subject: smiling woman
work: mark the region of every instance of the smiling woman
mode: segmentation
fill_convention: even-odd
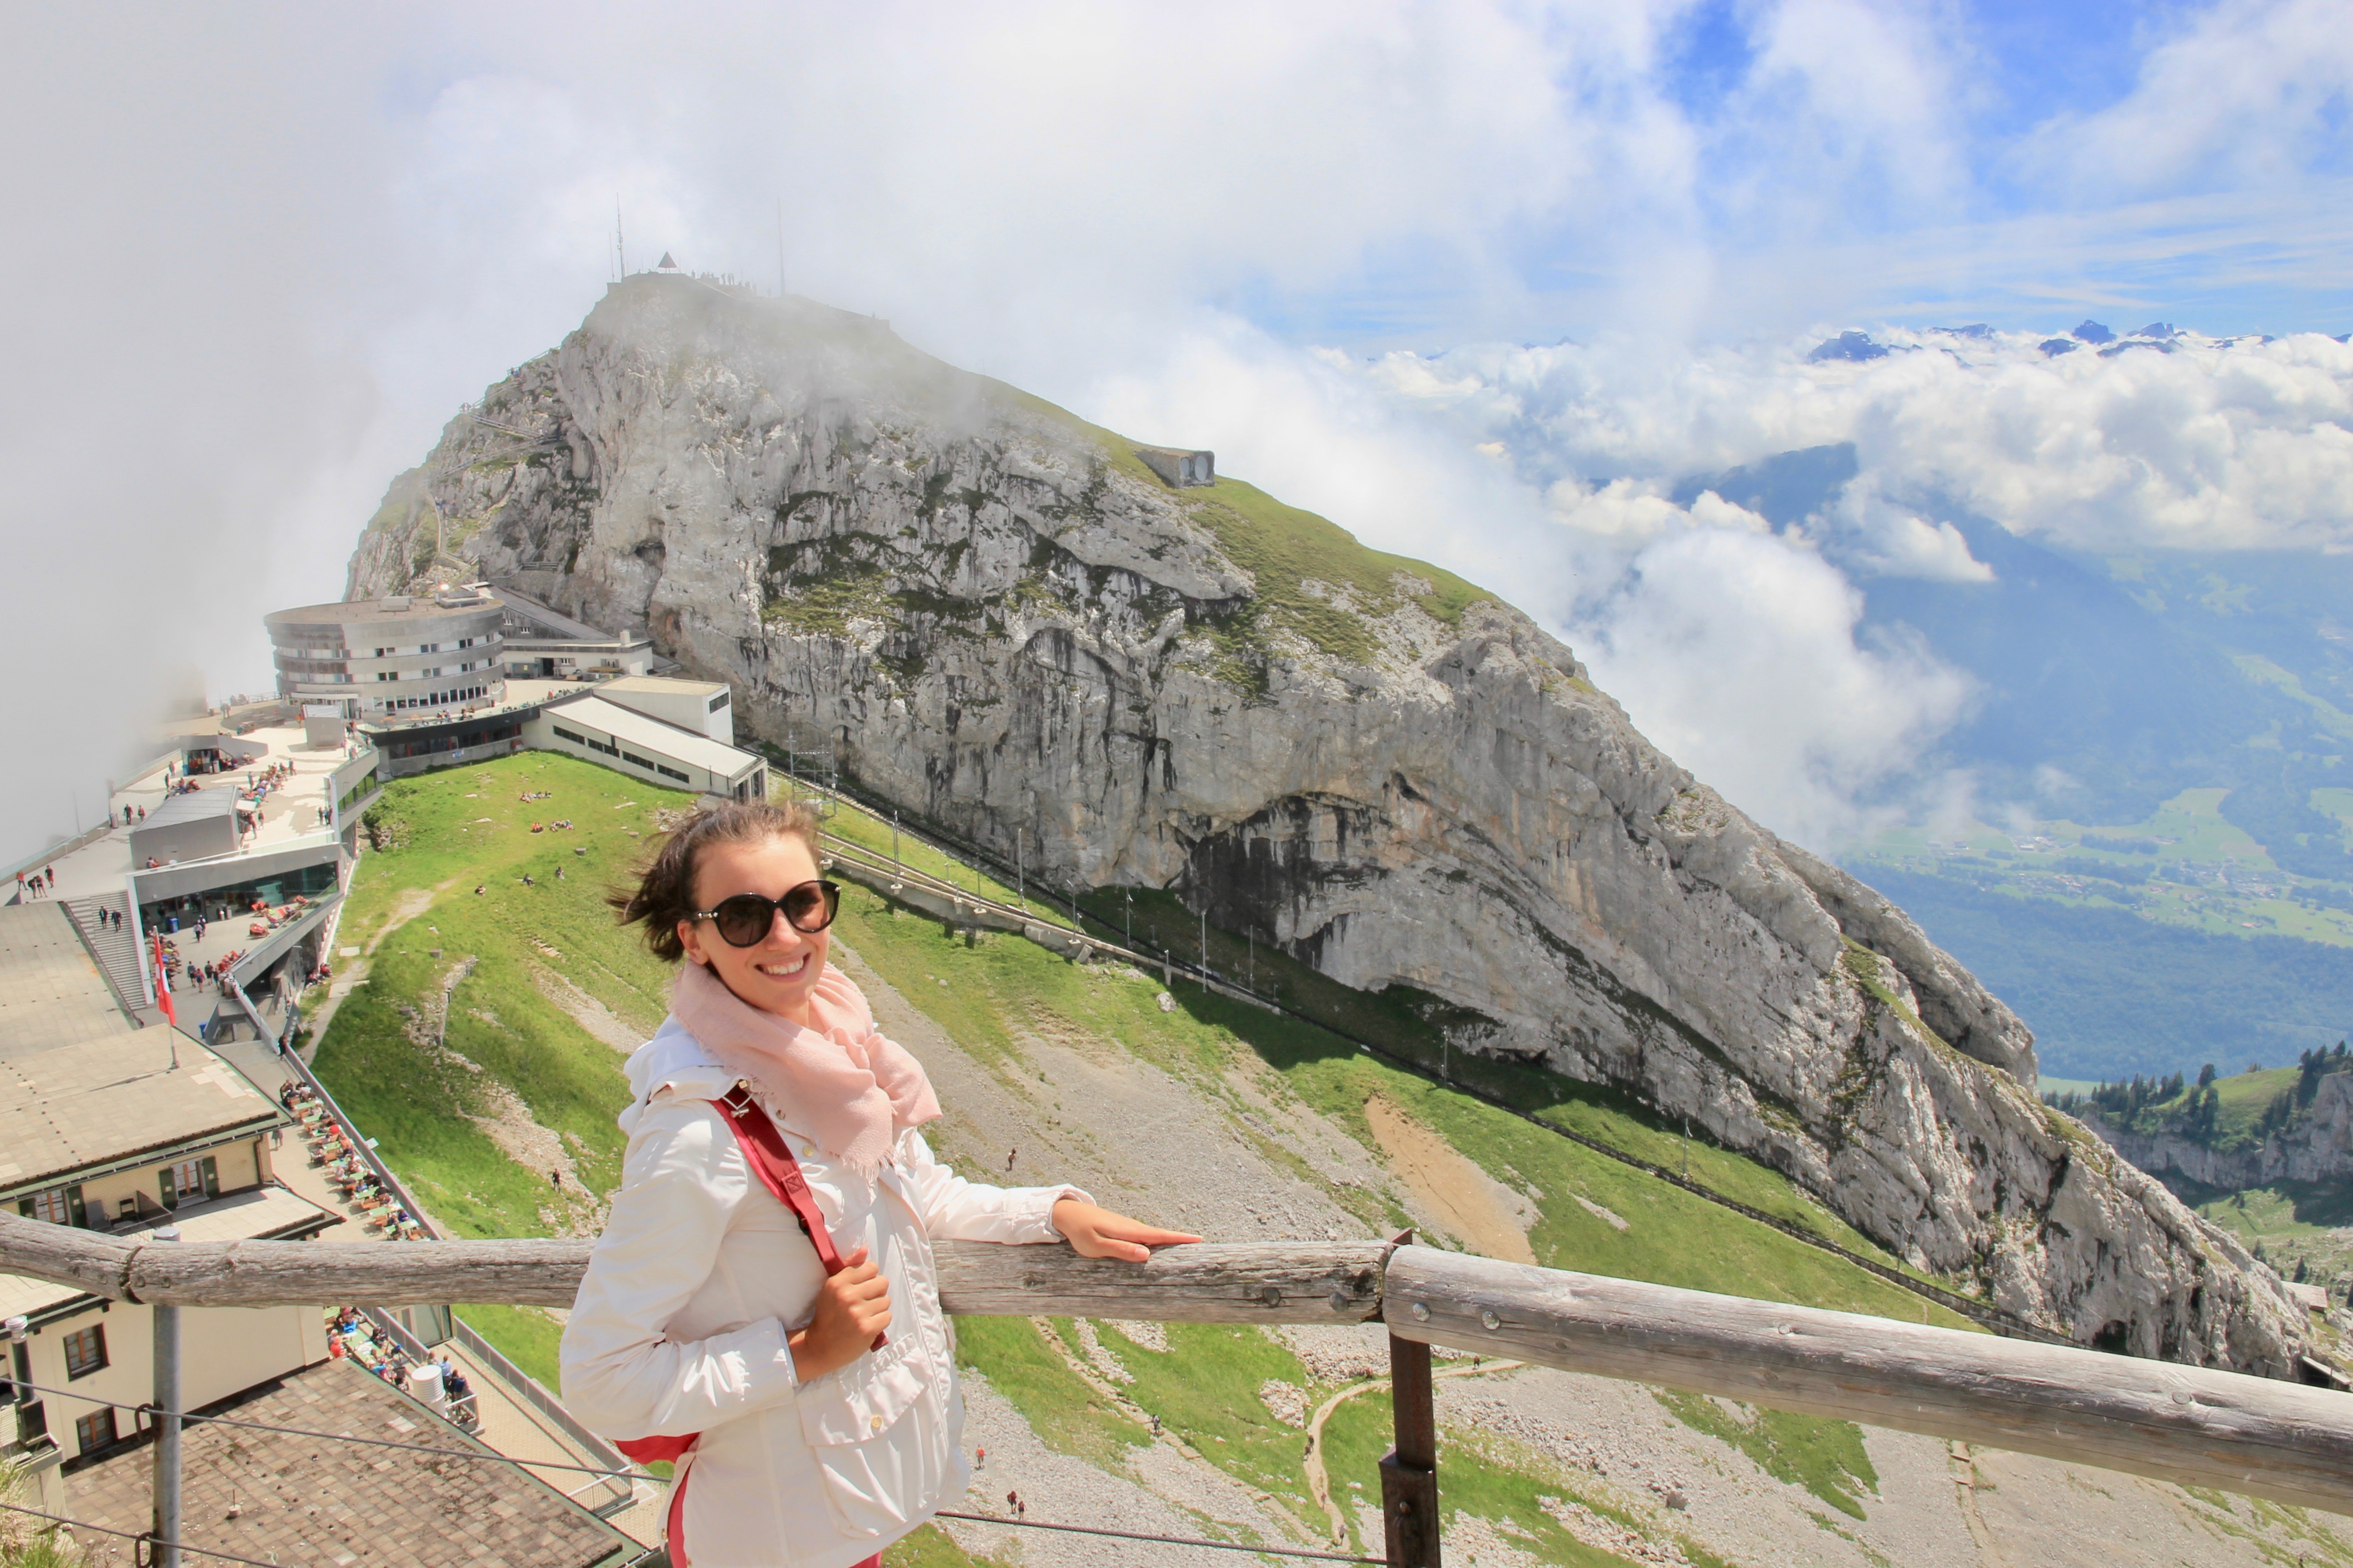
[[[615,906],[660,958],[682,963],[663,1028],[631,1058],[624,1176],[562,1340],[563,1393],[575,1413],[642,1462],[676,1462],[666,1529],[671,1561],[850,1568],[915,1529],[968,1484],[960,1400],[929,1242],[944,1238],[1031,1244],[1066,1239],[1083,1256],[1144,1259],[1152,1247],[1198,1240],[1108,1213],[1071,1186],[1004,1189],[965,1182],[935,1160],[918,1128],[941,1111],[922,1065],[878,1030],[857,986],[826,961],[839,891],[819,877],[816,816],[801,805],[724,802],[673,830]]]

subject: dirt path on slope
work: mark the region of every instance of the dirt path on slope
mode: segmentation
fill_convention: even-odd
[[[1377,1190],[1388,1185],[1386,1174],[1360,1144],[1296,1104],[1276,1107],[1250,1085],[1188,1083],[1103,1042],[1066,1042],[1033,1033],[1021,1038],[1022,1055],[1000,1062],[978,1060],[839,939],[830,956],[867,995],[880,1028],[922,1060],[945,1110],[927,1134],[943,1158],[974,1179],[1009,1185],[1071,1182],[1107,1206],[1219,1240],[1321,1239],[1367,1235],[1367,1226],[1338,1205],[1324,1188],[1267,1157],[1270,1141],[1293,1150],[1307,1168]]]
[[[1376,1095],[1366,1102],[1366,1120],[1397,1174],[1448,1229],[1484,1257],[1529,1265],[1536,1262],[1523,1226],[1498,1191],[1502,1187],[1477,1164],[1457,1152],[1438,1134],[1385,1098]]]
[[[543,995],[594,1037],[627,1058],[649,1038],[607,1006],[564,976],[533,964],[531,972],[534,984]]]
[[[1331,1496],[1329,1477],[1323,1458],[1323,1434],[1326,1421],[1342,1405],[1361,1394],[1388,1389],[1392,1380],[1385,1377],[1364,1381],[1336,1392],[1315,1409],[1306,1426],[1309,1441],[1303,1467],[1312,1495],[1326,1512],[1331,1525],[1331,1541],[1335,1546],[1345,1544],[1346,1536],[1345,1516]],[[1432,1379],[1475,1376],[1519,1369],[1525,1363],[1515,1361],[1498,1361],[1437,1369]]]

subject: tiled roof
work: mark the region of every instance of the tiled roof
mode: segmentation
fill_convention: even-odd
[[[123,1034],[132,1027],[60,903],[42,901],[0,909],[0,1062],[51,1051],[58,1047]]]
[[[245,1421],[424,1444],[441,1452],[427,1454],[195,1422],[184,1436],[183,1542],[260,1561],[368,1568],[587,1568],[632,1563],[646,1550],[581,1506],[510,1464],[480,1458],[491,1450],[458,1432],[418,1403],[344,1360],[333,1359],[207,1409]],[[69,1517],[116,1529],[142,1532],[151,1526],[152,1454],[142,1442],[65,1477]]]

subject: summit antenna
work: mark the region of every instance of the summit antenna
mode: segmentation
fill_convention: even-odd
[[[616,259],[618,277],[622,279],[626,279],[626,256],[623,242],[620,205],[617,195],[616,201]]]

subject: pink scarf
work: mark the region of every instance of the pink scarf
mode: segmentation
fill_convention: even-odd
[[[894,1146],[898,1132],[940,1117],[941,1109],[922,1066],[911,1054],[876,1030],[868,1004],[852,982],[828,963],[812,992],[809,1028],[744,1004],[702,965],[689,961],[682,966],[673,988],[672,1013],[712,1055],[802,1120],[821,1145],[871,1181]]]

